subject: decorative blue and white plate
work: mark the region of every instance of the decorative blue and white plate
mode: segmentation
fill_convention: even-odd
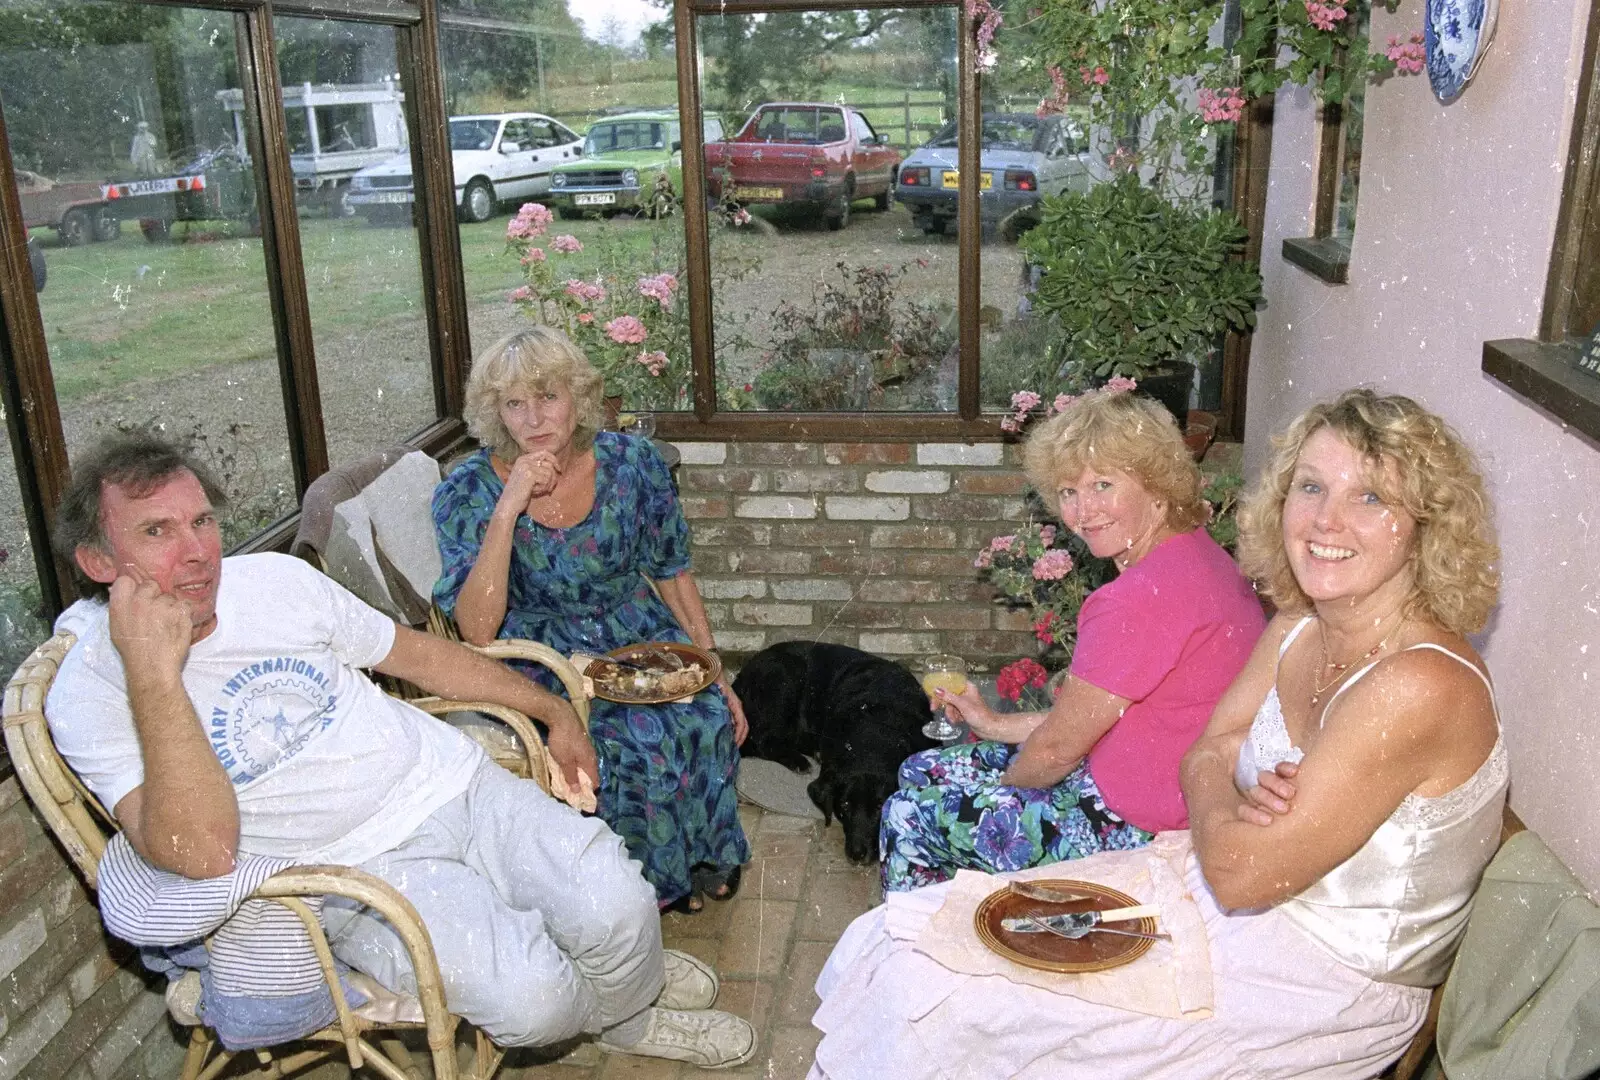
[[[1499,0],[1427,0],[1424,18],[1424,34],[1429,78],[1436,97],[1448,101],[1459,95],[1473,75],[1493,36]]]

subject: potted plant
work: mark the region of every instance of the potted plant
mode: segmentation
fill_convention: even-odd
[[[1042,200],[1039,224],[1024,235],[1019,245],[1040,273],[1032,304],[1039,316],[1053,317],[1059,329],[1061,358],[1092,386],[1116,376],[1135,380],[1144,392],[1162,401],[1183,424],[1195,369],[1189,358],[1209,348],[1222,330],[1253,327],[1262,281],[1254,264],[1237,259],[1248,235],[1233,213],[1171,202],[1155,189],[1143,186],[1131,169],[1085,193],[1067,192]]]

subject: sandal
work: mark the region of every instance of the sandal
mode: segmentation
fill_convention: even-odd
[[[672,913],[691,915],[700,913],[704,908],[704,902],[698,887],[670,902],[660,905],[661,914]]]
[[[696,890],[719,902],[725,902],[734,898],[738,893],[742,880],[742,866],[736,866],[728,871],[702,870],[694,872],[694,878]]]

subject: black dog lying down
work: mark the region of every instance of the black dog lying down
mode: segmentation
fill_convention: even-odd
[[[879,817],[883,803],[897,787],[898,767],[910,754],[939,744],[923,735],[920,728],[931,718],[928,702],[916,678],[900,665],[854,648],[839,645],[796,641],[776,644],[761,651],[744,666],[732,684],[749,722],[749,734],[740,751],[744,756],[769,759],[800,773],[808,767],[807,756],[819,758],[820,776],[808,786],[808,794],[830,822],[836,816],[844,829],[846,854],[852,861],[867,862],[876,857]]]

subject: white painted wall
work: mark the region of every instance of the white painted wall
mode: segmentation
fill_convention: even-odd
[[[1347,285],[1330,286],[1281,259],[1282,238],[1310,235],[1316,148],[1316,108],[1306,93],[1286,89],[1277,104],[1263,259],[1267,301],[1251,354],[1246,442],[1247,476],[1261,467],[1270,436],[1308,404],[1359,383],[1413,396],[1451,421],[1482,458],[1498,517],[1505,580],[1500,605],[1482,643],[1496,680],[1512,767],[1511,805],[1593,889],[1600,884],[1600,534],[1600,448],[1480,372],[1483,340],[1536,335],[1560,196],[1589,0],[1502,2],[1498,35],[1475,80],[1458,100],[1443,106],[1432,95],[1425,75],[1397,78],[1368,88],[1358,215]],[[1396,14],[1376,13],[1373,41],[1421,29],[1422,0],[1404,0]]]

